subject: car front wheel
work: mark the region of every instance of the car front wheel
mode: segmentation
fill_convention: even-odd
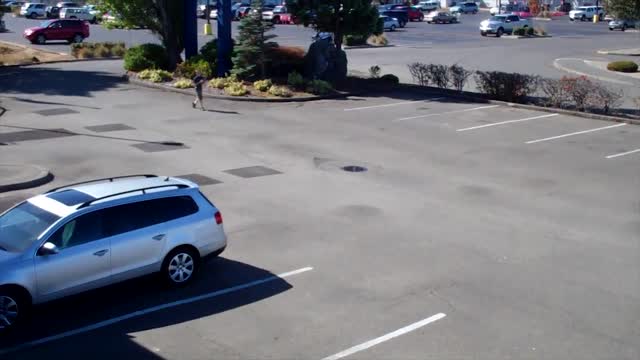
[[[15,327],[24,317],[27,311],[28,303],[25,298],[20,292],[9,289],[0,289],[0,332],[9,330]]]
[[[396,30],[396,26],[395,25],[391,25],[390,30],[391,32],[392,30],[392,32]]]
[[[46,40],[46,37],[43,35],[41,34],[36,37],[36,43],[41,45],[45,44]]]
[[[480,32],[481,36],[486,37],[487,36],[487,32],[483,31]]]
[[[621,27],[621,31],[623,31],[623,33],[626,29],[626,25],[624,25]],[[613,30],[612,28],[611,30]]]
[[[498,37],[498,38],[502,36],[504,32],[505,31],[501,28],[499,28],[496,33],[496,37]]]
[[[199,256],[195,251],[187,247],[183,247],[174,250],[168,254],[163,263],[162,271],[165,279],[171,286],[182,286],[192,281],[199,267]]]

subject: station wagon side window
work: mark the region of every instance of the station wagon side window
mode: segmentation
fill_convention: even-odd
[[[518,17],[516,16],[509,16],[509,18],[508,19],[513,22],[517,22],[518,21]]]
[[[198,207],[194,200],[189,196],[177,196],[173,197],[161,198],[116,206],[108,209],[105,222],[105,228],[108,236],[114,236],[171,221],[191,215],[198,212]]]
[[[47,241],[56,245],[59,250],[62,250],[94,241],[99,240],[105,237],[103,229],[103,224],[104,210],[98,210],[78,217],[69,221],[55,232]]]

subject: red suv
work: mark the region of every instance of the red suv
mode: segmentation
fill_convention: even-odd
[[[88,22],[81,20],[60,20],[50,20],[42,22],[39,26],[26,29],[24,32],[24,37],[32,43],[43,44],[47,41],[52,40],[65,40],[71,43],[72,42],[79,43],[90,36],[89,26]]]
[[[409,21],[423,21],[424,19],[424,14],[421,9],[418,8],[413,6],[397,5],[391,6],[391,10],[400,11],[407,11]]]

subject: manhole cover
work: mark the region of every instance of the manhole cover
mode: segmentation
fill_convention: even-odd
[[[363,172],[367,171],[367,168],[361,166],[353,165],[350,165],[342,167],[342,170],[349,172]]]

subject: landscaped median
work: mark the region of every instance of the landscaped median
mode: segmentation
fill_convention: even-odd
[[[37,64],[56,61],[68,61],[73,59],[71,56],[54,52],[46,51],[41,50],[17,44],[0,41],[0,66],[23,65]]]

